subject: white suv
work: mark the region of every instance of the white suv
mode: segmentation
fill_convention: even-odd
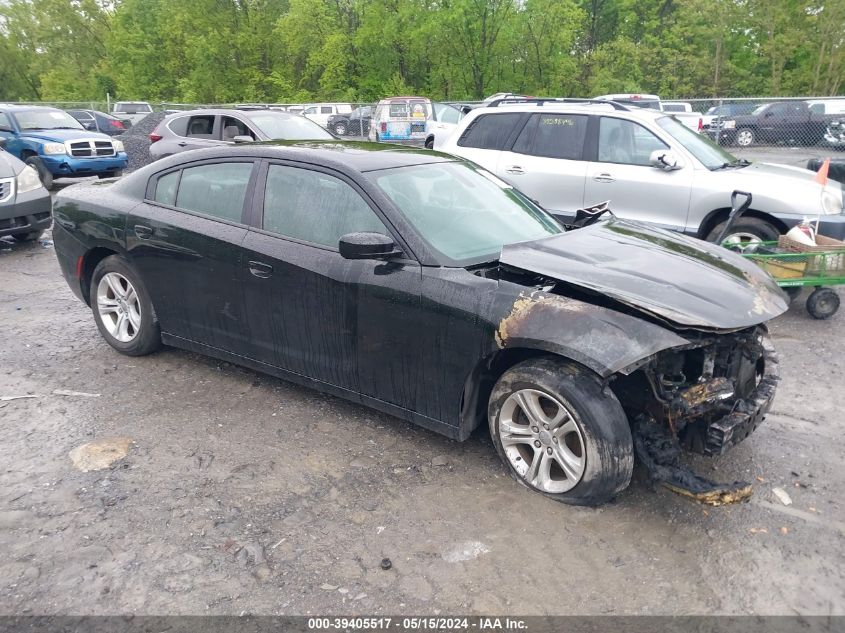
[[[563,221],[570,220],[578,208],[607,200],[618,217],[647,222],[702,238],[716,239],[727,216],[732,192],[736,189],[753,193],[752,210],[735,224],[730,240],[746,242],[773,240],[807,216],[821,216],[821,234],[840,239],[845,238],[842,187],[834,181],[820,186],[813,172],[789,166],[741,161],[705,137],[684,126],[674,116],[656,110],[623,106],[614,102],[540,99],[520,102],[504,101],[470,111],[446,139],[435,138],[435,149],[470,159],[509,182]]]

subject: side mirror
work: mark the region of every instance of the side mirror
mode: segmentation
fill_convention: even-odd
[[[342,236],[339,241],[339,252],[344,259],[386,259],[401,254],[391,237],[380,233],[368,232],[357,232]]]
[[[770,110],[768,111],[766,111],[764,115],[764,118],[768,118],[772,116],[773,116],[773,112]]]
[[[254,140],[251,136],[247,135],[238,135],[233,138],[233,142],[237,144],[238,143],[250,143],[254,141]]]
[[[670,150],[655,150],[650,155],[649,161],[651,166],[666,171],[681,169],[683,165],[680,159],[675,153]]]

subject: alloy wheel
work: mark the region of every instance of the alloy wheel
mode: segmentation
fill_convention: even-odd
[[[141,313],[140,302],[137,292],[127,278],[117,272],[111,272],[104,275],[97,286],[97,308],[103,324],[108,333],[116,340],[122,343],[129,343],[137,336],[141,326]]]
[[[522,389],[512,393],[503,404],[498,423],[499,438],[509,463],[528,485],[546,493],[563,493],[575,487],[583,476],[586,467],[584,436],[572,412],[557,399],[546,393],[535,389]]]
[[[753,142],[754,138],[753,133],[747,130],[743,130],[738,133],[737,140],[738,145],[745,147],[750,146]]]
[[[763,240],[758,236],[752,233],[746,232],[736,232],[730,234],[724,238],[722,245],[727,247],[731,250],[742,253],[752,253],[757,251],[762,244]]]

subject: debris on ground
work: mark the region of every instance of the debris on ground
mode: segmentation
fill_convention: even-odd
[[[38,395],[19,395],[15,396],[0,396],[0,401],[6,402],[7,401],[11,401],[19,399],[34,398],[38,398]]]
[[[246,544],[235,552],[235,559],[240,565],[245,567],[247,566],[260,565],[265,562],[265,557],[264,548],[257,542],[253,541]]]
[[[448,456],[444,455],[440,455],[435,457],[431,461],[431,465],[434,467],[446,466],[449,464],[449,460]]]
[[[749,531],[752,534],[759,534],[757,533],[764,534],[768,534],[768,532],[767,528],[750,528]]]
[[[381,561],[380,566],[382,570],[387,570],[391,569],[392,565],[392,561],[388,558],[383,558]]]
[[[483,543],[478,541],[468,541],[458,545],[443,553],[443,559],[447,562],[453,563],[467,561],[477,558],[481,555],[490,552],[490,548]]]
[[[58,390],[53,390],[52,394],[54,395],[74,397],[100,397],[102,394],[69,390],[57,389]]]
[[[787,506],[792,505],[792,500],[790,496],[784,489],[779,487],[776,487],[771,490],[775,496],[783,505]]]
[[[752,496],[752,485],[746,482],[738,481],[731,484],[720,484],[699,475],[681,463],[682,449],[678,440],[669,428],[659,425],[652,417],[641,415],[636,418],[633,425],[634,437],[634,444],[637,456],[647,469],[652,479],[672,491],[708,505],[716,506],[747,501]]]
[[[127,437],[109,438],[84,444],[70,451],[69,456],[76,468],[83,472],[95,471],[107,468],[117,461],[125,457],[133,440]]]

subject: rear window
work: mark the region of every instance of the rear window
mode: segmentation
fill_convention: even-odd
[[[470,123],[457,142],[458,146],[474,148],[499,150],[503,149],[514,127],[519,124],[523,117],[522,113],[503,113],[501,114],[486,114],[480,116]]]
[[[150,105],[145,103],[120,103],[115,105],[114,112],[120,112],[129,114],[140,113],[148,113],[153,111]]]
[[[236,163],[216,163],[183,169],[176,193],[176,207],[205,214],[233,222],[241,222],[245,196],[253,166],[252,162],[240,162]],[[170,195],[170,188],[176,186],[175,182],[167,181],[174,174],[169,174],[159,179],[156,189],[156,199],[159,200],[159,190],[161,190],[162,202],[166,204],[166,197]]]

